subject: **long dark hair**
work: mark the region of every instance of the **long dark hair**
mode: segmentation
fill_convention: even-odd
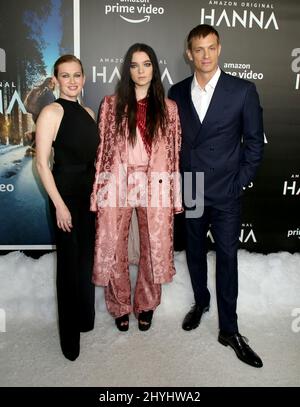
[[[122,126],[123,119],[126,117],[129,131],[129,140],[134,146],[136,138],[136,126],[137,104],[135,89],[135,85],[131,78],[130,69],[133,54],[136,52],[145,52],[148,56],[152,64],[153,70],[153,76],[148,91],[148,97],[146,119],[146,132],[145,136],[148,141],[152,141],[157,134],[159,127],[164,135],[166,125],[167,117],[164,95],[164,89],[161,80],[158,62],[155,52],[150,46],[140,43],[136,43],[129,48],[124,58],[120,80],[117,87],[116,94],[117,98],[116,103],[116,125],[118,130],[125,136],[125,126]]]

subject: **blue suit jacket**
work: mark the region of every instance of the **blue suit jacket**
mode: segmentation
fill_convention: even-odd
[[[248,185],[254,177],[262,157],[264,143],[262,111],[255,85],[251,82],[228,75],[222,71],[205,117],[201,124],[191,98],[191,92],[192,76],[172,86],[169,92],[169,97],[177,103],[182,127],[182,144],[180,162],[181,172],[204,172],[204,193],[205,205],[224,205],[241,195],[244,186]]]

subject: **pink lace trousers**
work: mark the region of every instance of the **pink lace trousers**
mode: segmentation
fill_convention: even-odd
[[[116,251],[116,270],[111,276],[108,286],[104,289],[106,305],[109,313],[115,318],[134,312],[136,316],[142,311],[154,310],[160,304],[161,294],[161,284],[154,284],[151,261],[151,255],[147,217],[147,208],[139,205],[139,200],[135,203],[134,199],[130,201],[130,206],[119,208],[121,216],[119,234]],[[137,214],[140,242],[140,257],[132,307],[131,302],[131,285],[129,273],[128,256],[128,239],[130,223],[134,206]],[[147,171],[147,166],[136,166],[132,167],[128,167],[128,176],[134,171]],[[133,185],[129,185],[128,190],[128,194],[132,190]],[[138,181],[133,186],[136,188]],[[140,194],[137,194],[138,198],[140,198]]]

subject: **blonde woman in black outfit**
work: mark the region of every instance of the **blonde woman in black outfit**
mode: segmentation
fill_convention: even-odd
[[[60,339],[62,351],[65,357],[73,361],[80,355],[80,332],[85,332],[93,329],[95,312],[94,307],[94,299],[95,289],[91,281],[95,235],[94,214],[89,211],[89,202],[94,176],[94,161],[99,140],[94,114],[90,109],[82,106],[78,103],[77,98],[81,93],[85,80],[81,61],[72,55],[64,55],[55,62],[54,69],[54,81],[59,87],[60,94],[58,99],[43,109],[38,119],[37,124],[36,136],[37,168],[44,186],[50,198],[50,207],[55,227],[57,255],[57,291],[59,326]],[[52,173],[49,167],[49,163],[52,147],[54,151],[54,163]]]

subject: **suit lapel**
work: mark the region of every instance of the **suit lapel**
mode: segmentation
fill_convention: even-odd
[[[227,104],[230,103],[229,90],[226,84],[226,75],[222,70],[220,77],[218,81],[211,100],[207,111],[203,121],[202,126],[198,135],[199,138],[200,136],[202,141],[203,137],[207,134],[207,128],[212,126],[216,126]]]
[[[183,114],[182,116],[186,118],[186,121],[190,130],[187,134],[189,139],[190,144],[193,144],[194,140],[197,138],[198,134],[201,129],[202,125],[199,118],[193,103],[191,95],[191,85],[193,80],[193,76],[191,76],[189,81],[187,81],[186,86],[182,90],[182,100],[188,102],[182,104],[182,108]]]
[[[120,158],[121,163],[126,166],[127,164],[127,147],[128,131],[125,119],[124,120],[122,126],[126,126],[126,137],[123,137],[121,134],[117,133],[117,144],[119,152]]]

